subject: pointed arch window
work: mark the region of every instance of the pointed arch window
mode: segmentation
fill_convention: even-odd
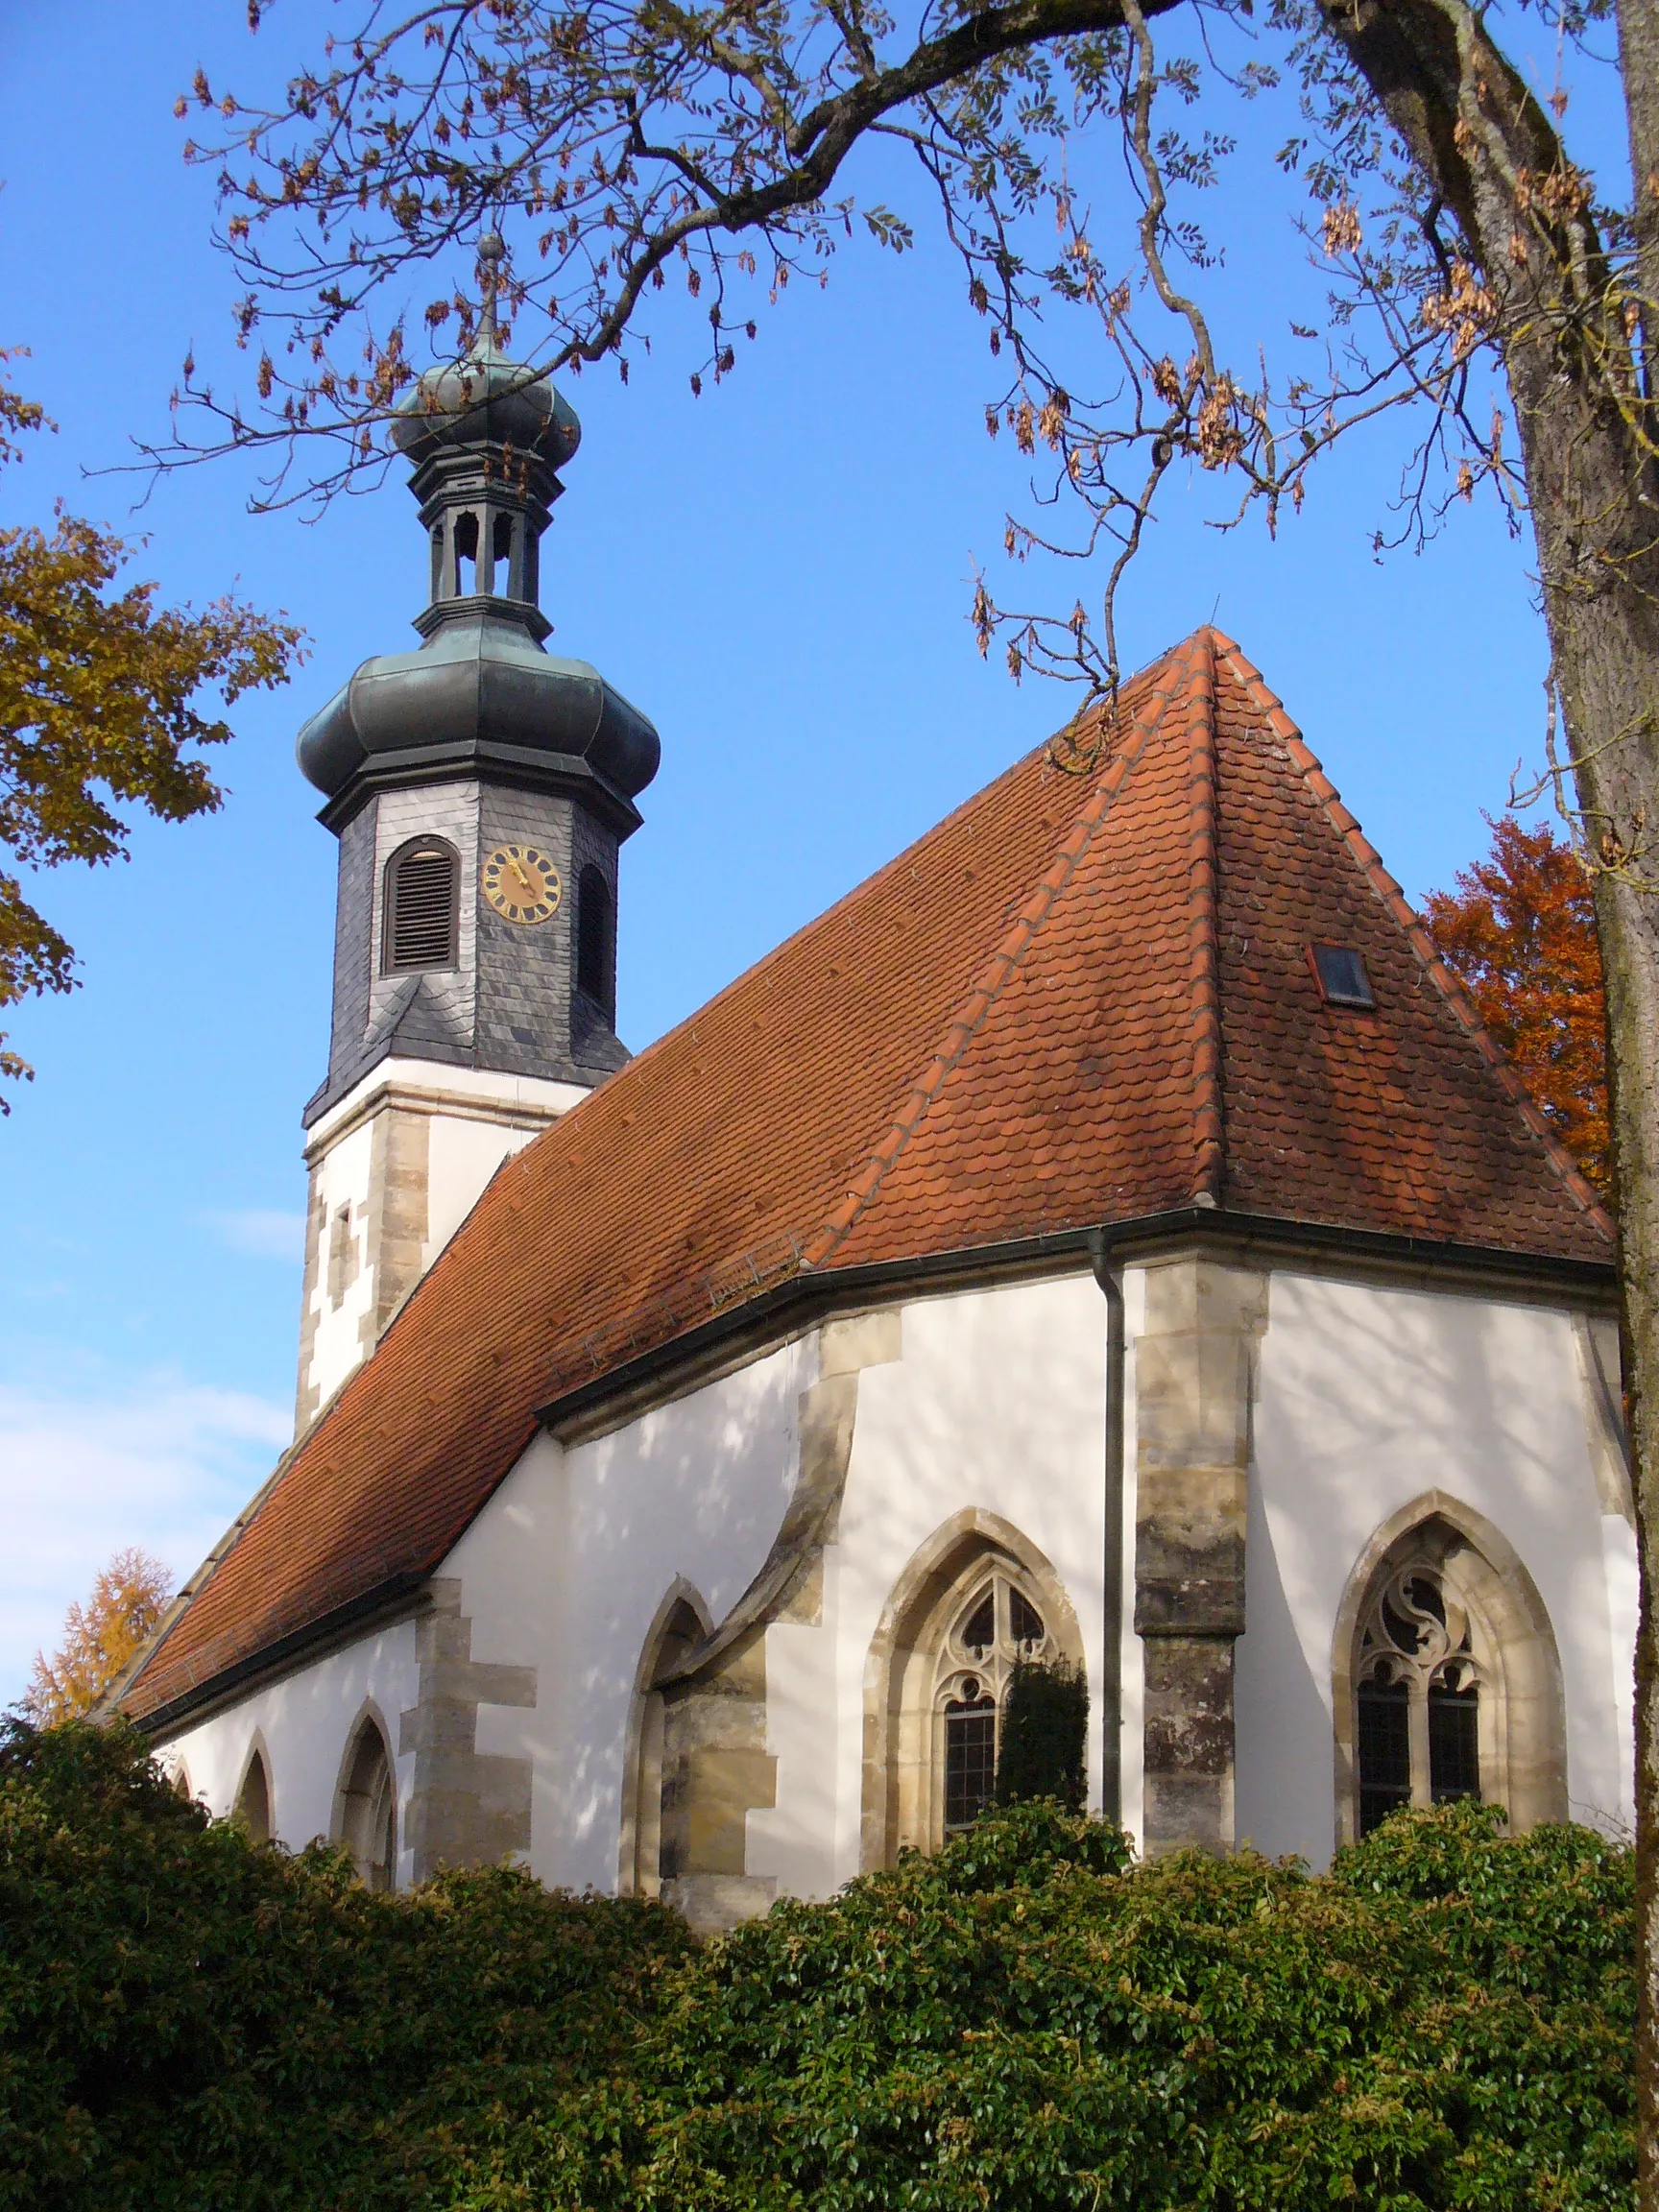
[[[1480,1796],[1479,1727],[1482,1670],[1474,1654],[1469,1610],[1441,1570],[1424,1557],[1413,1557],[1382,1582],[1360,1625],[1357,1743],[1359,1776],[1359,1833],[1369,1833],[1396,1807]]]
[[[272,1795],[270,1778],[263,1753],[257,1746],[251,1755],[236,1801],[233,1815],[245,1828],[252,1840],[260,1843],[270,1842],[273,1835]]]
[[[1431,1492],[1418,1520],[1404,1513],[1379,1532],[1355,1571],[1338,1618],[1334,1656],[1339,1842],[1372,1832],[1392,1811],[1473,1797],[1503,1806],[1515,1829],[1566,1816],[1565,1719],[1559,1661],[1548,1614],[1527,1570],[1497,1528],[1441,1492]]]
[[[456,850],[444,839],[429,837],[411,840],[395,853],[386,867],[382,968],[388,974],[451,969],[458,965],[459,859]]]
[[[864,1869],[894,1865],[905,1847],[930,1851],[971,1825],[993,1793],[1007,1692],[1015,1666],[1023,1658],[1082,1669],[1085,1654],[1075,1612],[1060,1577],[1038,1548],[1007,1520],[978,1508],[966,1508],[941,1526],[914,1554],[896,1581],[872,1639],[865,1671],[860,1855]]]
[[[705,1639],[710,1623],[687,1597],[671,1597],[647,1639],[638,1671],[626,1759],[620,1883],[622,1894],[660,1897],[664,1873],[663,1824],[665,1773],[666,1704],[662,1685],[684,1657]]]
[[[384,1735],[373,1718],[365,1718],[350,1745],[341,1794],[337,1836],[351,1857],[361,1880],[371,1888],[384,1891],[395,1887],[397,1860],[397,1803],[395,1774]]]
[[[947,1838],[970,1827],[994,1795],[1002,1712],[1013,1669],[1019,1661],[1051,1659],[1058,1654],[1038,1605],[1005,1569],[997,1566],[961,1607],[938,1655],[935,1698],[940,1826]]]

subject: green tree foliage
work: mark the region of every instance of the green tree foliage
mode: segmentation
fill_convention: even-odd
[[[128,541],[60,511],[50,535],[36,528],[0,529],[0,854],[34,869],[125,857],[129,830],[116,806],[127,802],[165,821],[180,821],[219,807],[223,794],[193,748],[226,742],[233,734],[226,720],[202,712],[196,701],[205,686],[230,704],[249,689],[277,685],[301,649],[301,632],[283,619],[265,616],[227,596],[202,611],[157,608],[153,582],[110,590],[135,549]],[[0,867],[0,1011],[28,994],[66,991],[74,986],[74,950],[26,896],[22,879]],[[14,433],[45,427],[44,412],[0,381],[0,465],[18,457]],[[0,1035],[0,1076],[33,1073]]]
[[[404,1898],[370,1892],[342,1856],[317,1849],[290,1858],[178,1798],[129,1733],[74,1723],[43,1733],[14,1723],[0,1745],[0,2208],[13,2212],[373,2212],[464,2201],[488,2202],[493,2136],[623,2060],[657,1974],[690,1949],[684,1927],[664,1908],[553,1896],[526,1876],[504,1871],[445,1877]]]
[[[1629,1855],[1583,1830],[1561,1827],[1501,1840],[1494,1812],[1468,1805],[1395,1818],[1321,1878],[1245,1853],[1222,1862],[1193,1852],[1133,1870],[1117,1834],[1038,1804],[987,1816],[938,1857],[854,1883],[828,1905],[782,1905],[691,1962],[629,2076],[528,2133],[514,2164],[529,2202],[683,2212],[862,2212],[1094,2209],[1098,2212],[1327,2212],[1334,2203],[1382,2209],[1628,2206],[1634,2181],[1632,1901]]]
[[[1193,1853],[1137,1868],[1118,1833],[1037,1803],[990,1814],[938,1856],[856,1881],[827,1904],[790,1904],[703,1948],[659,1905],[561,1897],[509,1872],[446,1877],[407,1896],[371,1894],[331,1853],[286,1856],[175,1799],[132,1737],[74,1724],[0,1746],[0,2205],[79,2212],[1327,2212],[1335,2203],[1380,2212],[1576,2212],[1633,2200],[1631,1884],[1629,1852],[1579,1828],[1502,1839],[1494,1813],[1472,1805],[1397,1815],[1321,1878],[1244,1853],[1223,1863]]]
[[[1087,1733],[1089,1695],[1085,1672],[1067,1664],[1020,1661],[1012,1671],[1005,1702],[996,1785],[997,1801],[1003,1805],[1053,1796],[1070,1813],[1081,1813],[1087,1794]]]

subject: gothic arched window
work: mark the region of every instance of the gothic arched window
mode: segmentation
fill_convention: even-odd
[[[683,1582],[678,1582],[661,1604],[647,1637],[639,1665],[626,1751],[619,1887],[621,1895],[660,1896],[663,1875],[662,1831],[666,1703],[661,1685],[682,1660],[709,1634],[709,1622],[699,1596]]]
[[[272,1796],[269,1774],[262,1749],[255,1747],[249,1760],[235,1804],[233,1817],[243,1825],[252,1841],[262,1843],[270,1841],[273,1834]]]
[[[936,1712],[939,1822],[946,1837],[970,1826],[994,1795],[1001,1719],[1008,1683],[1016,1662],[1057,1656],[1038,1607],[1007,1572],[998,1566],[971,1597],[945,1639],[937,1663]]]
[[[397,1859],[397,1804],[395,1775],[384,1735],[373,1716],[364,1719],[349,1747],[341,1791],[337,1820],[338,1838],[351,1856],[360,1878],[371,1889],[389,1890],[395,1886]]]
[[[1548,1616],[1527,1569],[1495,1527],[1435,1491],[1381,1529],[1353,1574],[1338,1620],[1334,1656],[1338,1789],[1338,1841],[1371,1833],[1393,1810],[1473,1796],[1503,1806],[1514,1828],[1566,1816],[1564,1713],[1559,1663]]]
[[[1469,1612],[1454,1585],[1426,1558],[1414,1556],[1379,1586],[1362,1620],[1357,1688],[1357,1750],[1359,1783],[1359,1834],[1366,1834],[1398,1806],[1434,1804],[1481,1794],[1479,1723],[1483,1671],[1474,1654]]]
[[[449,969],[457,965],[459,861],[454,849],[445,840],[427,837],[411,840],[394,854],[386,868],[382,967],[387,974]]]
[[[866,1669],[862,1863],[866,1869],[892,1864],[906,1845],[930,1851],[970,1825],[993,1795],[1007,1690],[1016,1663],[1024,1658],[1082,1667],[1082,1644],[1073,1609],[1053,1568],[1021,1532],[996,1515],[971,1508],[952,1518],[919,1551],[899,1579],[873,1639]]]
[[[613,907],[611,890],[603,871],[591,862],[582,868],[578,887],[576,987],[602,1009],[608,1021],[614,1020],[614,945]]]

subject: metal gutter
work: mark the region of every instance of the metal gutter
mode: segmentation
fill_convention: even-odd
[[[1091,1266],[1106,1302],[1105,1429],[1103,1463],[1102,1650],[1100,1675],[1101,1729],[1101,1815],[1106,1821],[1121,1826],[1121,1661],[1123,1599],[1124,1395],[1126,1338],[1121,1272],[1115,1269],[1115,1232],[1104,1226],[1090,1238]]]
[[[628,1418],[631,1399],[658,1400],[667,1391],[691,1386],[752,1342],[908,1290],[924,1294],[992,1277],[1023,1276],[1066,1265],[1088,1266],[1103,1235],[1116,1269],[1195,1242],[1247,1256],[1263,1253],[1326,1262],[1339,1259],[1348,1272],[1410,1268],[1466,1287],[1583,1297],[1613,1307],[1618,1296],[1615,1264],[1505,1251],[1191,1206],[1100,1225],[1083,1225],[1045,1235],[854,1267],[805,1269],[749,1300],[732,1303],[701,1324],[561,1395],[535,1412],[536,1423],[557,1433]],[[377,1614],[397,1609],[417,1594],[438,1564],[400,1573],[212,1673],[137,1720],[154,1737],[258,1674],[269,1673]],[[214,1566],[252,1518],[249,1508],[204,1565]],[[302,1439],[297,1439],[258,1496],[267,1495]],[[1120,1393],[1109,1393],[1107,1420],[1121,1422]],[[1115,1461],[1121,1480],[1121,1443]]]
[[[730,1347],[891,1295],[906,1286],[929,1292],[958,1282],[1037,1271],[1070,1260],[1086,1266],[1102,1228],[1092,1223],[1025,1238],[847,1267],[804,1268],[748,1300],[733,1301],[705,1321],[564,1392],[537,1410],[535,1419],[558,1434],[644,1393],[654,1395],[681,1369],[686,1381]],[[1456,1284],[1614,1300],[1618,1292],[1614,1263],[1497,1249],[1190,1205],[1110,1224],[1106,1231],[1118,1263],[1177,1243],[1229,1247],[1242,1257],[1262,1253],[1323,1262],[1338,1259],[1364,1271],[1410,1268]]]
[[[203,1707],[214,1705],[254,1676],[280,1670],[284,1663],[316,1646],[325,1644],[373,1618],[410,1610],[408,1600],[421,1593],[430,1578],[425,1571],[403,1570],[355,1598],[264,1646],[255,1652],[210,1672],[165,1703],[139,1716],[133,1723],[144,1735],[154,1738],[168,1734],[179,1721]]]

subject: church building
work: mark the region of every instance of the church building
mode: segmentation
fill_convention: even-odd
[[[560,1887],[663,1895],[707,1929],[837,1886],[968,1826],[990,1793],[1009,1672],[1022,1656],[1070,1661],[1089,1682],[1089,1799],[1149,1853],[1245,1841],[1318,1863],[1397,1806],[1478,1793],[1513,1821],[1629,1819],[1636,1580],[1609,1225],[1264,679],[1230,638],[1204,627],[1141,673],[1074,756],[1040,747],[636,1058],[614,1034],[618,861],[660,757],[657,731],[589,665],[547,654],[536,557],[580,428],[549,382],[503,358],[490,316],[467,358],[421,380],[396,422],[431,553],[419,649],[370,660],[303,729],[299,755],[340,852],[330,1063],[304,1115],[310,1189],[294,1446],[184,1590],[117,1694],[191,1795],[289,1846],[337,1838],[375,1886],[507,1858]]]

